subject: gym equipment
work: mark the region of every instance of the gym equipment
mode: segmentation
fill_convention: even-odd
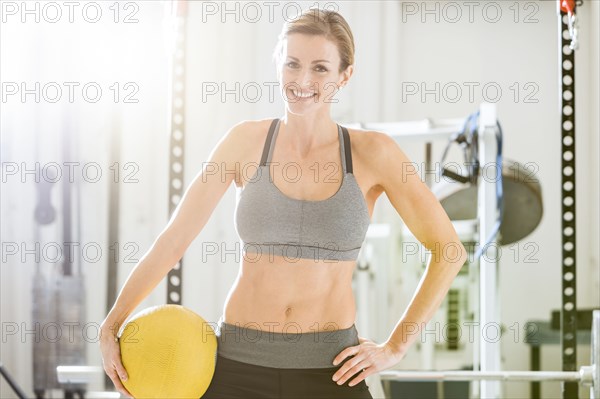
[[[499,228],[500,236],[497,242],[501,245],[507,245],[522,239],[531,233],[540,223],[543,211],[541,187],[533,171],[515,161],[509,160],[502,160],[501,155],[502,147],[500,127],[497,145],[498,149],[497,164],[501,166],[501,175],[480,170],[478,151],[478,136],[476,128],[477,112],[468,117],[462,130],[451,137],[444,151],[441,162],[443,163],[451,144],[458,143],[462,148],[464,155],[465,165],[468,169],[465,176],[442,166],[442,174],[446,179],[440,179],[441,183],[432,187],[432,191],[440,201],[451,220],[471,220],[477,218],[478,200],[477,195],[479,174],[484,174],[486,179],[495,180],[497,185],[500,220],[497,224],[495,231]]]
[[[425,381],[431,380],[454,381],[493,380],[516,381],[564,381],[577,382],[581,384],[591,385],[590,390],[590,399],[600,399],[600,310],[593,311],[593,318],[591,348],[591,366],[583,366],[577,371],[504,371],[492,372],[470,371],[397,371],[391,370],[379,372],[381,379]]]
[[[36,263],[31,292],[33,305],[31,310],[33,323],[44,326],[61,326],[76,320],[85,320],[86,297],[81,255],[81,251],[73,251],[75,257],[65,255],[60,265],[53,265],[43,259]],[[61,177],[53,168],[48,168],[48,176],[36,183],[37,201],[34,213],[34,241],[40,243],[44,235],[40,226],[46,226],[48,233],[58,236],[61,228],[62,237],[55,239],[62,242],[65,254],[70,253],[70,245],[81,242],[80,182]],[[57,379],[56,370],[57,365],[82,365],[86,363],[86,353],[83,338],[82,324],[77,323],[71,326],[72,336],[66,334],[48,335],[47,339],[35,340],[33,344],[32,366],[33,372],[33,389],[36,399],[44,398],[48,390],[63,389],[65,399],[71,399],[76,395],[83,399],[85,387],[81,385],[62,386]],[[62,145],[61,152],[63,163],[72,162],[78,148],[77,136],[74,131],[70,117],[65,113],[60,135]],[[51,190],[59,180],[62,189],[60,195],[61,204],[60,211],[61,223],[57,224],[57,212],[52,201]],[[41,145],[43,138],[40,129],[36,127],[36,159],[42,161]]]
[[[166,304],[147,308],[134,315],[123,327],[119,340],[122,362],[128,374],[128,379],[122,382],[125,387],[134,397],[145,398],[200,398],[207,390],[215,370],[217,344],[216,335],[212,327],[199,315],[187,308],[180,305]]]
[[[571,40],[570,48],[574,50],[578,49],[578,20],[576,16],[575,11],[576,5],[581,5],[583,1],[577,2],[574,0],[559,0],[558,3],[559,10],[559,14],[563,13],[568,15],[568,29]]]
[[[558,0],[559,44],[560,97],[561,111],[561,202],[562,274],[561,295],[562,299],[561,314],[561,346],[563,371],[576,371],[577,362],[576,339],[572,339],[577,335],[577,300],[576,283],[577,279],[576,244],[576,194],[575,119],[575,51],[578,47],[576,6],[581,5],[583,1],[563,0]],[[565,382],[562,387],[563,398],[578,398],[578,386],[574,383]]]
[[[184,158],[185,138],[186,94],[185,90],[186,84],[186,49],[188,5],[186,1],[173,1],[168,4],[170,8],[174,42],[170,43],[172,72],[171,77],[171,100],[170,117],[171,121],[169,151],[169,215],[173,214],[184,193]],[[181,305],[182,291],[182,283],[183,256],[167,274],[167,303]]]

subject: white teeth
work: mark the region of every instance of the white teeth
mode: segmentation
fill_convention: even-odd
[[[305,98],[311,97],[316,94],[313,92],[309,93],[305,93],[297,92],[296,90],[292,90],[295,96]]]

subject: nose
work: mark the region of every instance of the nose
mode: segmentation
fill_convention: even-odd
[[[305,89],[313,88],[312,73],[313,72],[309,69],[303,71],[299,77],[299,81],[300,87],[303,90],[307,90]]]

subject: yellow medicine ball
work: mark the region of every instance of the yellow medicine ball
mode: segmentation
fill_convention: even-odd
[[[119,339],[122,363],[128,374],[127,380],[122,382],[126,389],[136,398],[199,398],[206,392],[214,374],[216,362],[217,341],[214,330],[204,319],[194,312],[180,305],[167,304],[147,308],[134,315],[126,324]]]

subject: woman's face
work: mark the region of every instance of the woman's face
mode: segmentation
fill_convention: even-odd
[[[283,100],[288,104],[291,111],[299,111],[304,112],[314,110],[338,101],[334,98],[340,86],[345,85],[351,74],[352,65],[345,71],[339,74],[340,59],[337,46],[323,36],[309,35],[295,33],[289,35],[283,43],[281,63],[279,66],[278,75],[282,89]]]

